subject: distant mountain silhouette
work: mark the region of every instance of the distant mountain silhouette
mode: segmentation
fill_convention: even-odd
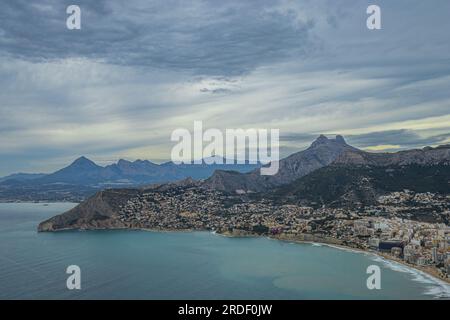
[[[38,174],[30,173],[17,173],[13,174],[0,178],[0,183],[7,180],[12,181],[24,181],[31,180],[35,179],[40,178],[46,175],[47,174],[42,174],[36,173]]]
[[[80,157],[67,167],[64,168],[53,173],[32,181],[34,183],[57,183],[80,184],[91,184],[96,182],[101,178],[104,168],[96,164],[92,161],[84,157]]]
[[[67,184],[85,186],[109,187],[118,186],[132,186],[157,183],[171,182],[187,178],[197,179],[205,179],[212,175],[215,170],[232,170],[240,172],[247,172],[259,167],[257,164],[207,164],[203,159],[201,164],[183,164],[177,165],[172,162],[167,162],[160,165],[151,162],[147,160],[137,160],[133,162],[121,159],[116,163],[104,167],[96,164],[91,160],[82,156],[68,166],[50,174],[28,175],[13,175],[3,178],[0,183],[12,185],[35,185],[33,186],[52,184]]]
[[[415,190],[429,190],[440,192],[448,187],[448,170],[450,163],[450,146],[429,147],[392,153],[371,153],[362,151],[347,144],[342,136],[336,136],[333,140],[321,135],[306,150],[295,153],[280,161],[278,174],[271,176],[261,176],[260,166],[248,163],[239,165],[215,164],[208,165],[205,160],[198,164],[185,164],[177,165],[169,161],[159,165],[146,160],[137,160],[133,162],[121,159],[117,163],[102,167],[85,157],[80,157],[67,167],[47,175],[29,175],[19,174],[0,182],[0,199],[13,200],[60,200],[73,201],[86,198],[99,190],[111,188],[126,188],[138,186],[159,185],[158,188],[170,188],[174,185],[195,182],[195,186],[231,193],[260,193],[270,197],[270,193],[277,199],[290,198],[311,201],[318,204],[343,203],[341,199],[348,198],[353,203],[368,203],[384,191],[408,188]],[[424,189],[417,184],[427,186]],[[420,176],[425,172],[428,176]]]

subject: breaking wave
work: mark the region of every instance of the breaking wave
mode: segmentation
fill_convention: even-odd
[[[425,285],[426,287],[424,294],[434,296],[435,298],[446,299],[450,299],[450,285],[445,282],[426,273],[417,269],[412,268],[401,264],[394,261],[388,260],[374,254],[371,254],[371,260],[381,263],[390,269],[394,271],[407,273],[411,276],[413,281],[420,283]]]
[[[425,295],[429,295],[439,299],[450,299],[450,285],[443,281],[437,278],[422,271],[382,257],[375,253],[358,250],[335,245],[325,244],[326,246],[349,252],[363,254],[370,257],[371,260],[377,262],[381,263],[385,266],[394,271],[399,272],[408,273],[411,277],[413,282],[414,281],[425,285],[426,289],[424,292]]]

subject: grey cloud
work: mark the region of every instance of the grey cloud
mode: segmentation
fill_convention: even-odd
[[[299,57],[314,49],[313,43],[309,36],[309,32],[314,26],[312,20],[293,23],[295,17],[266,10],[266,6],[273,5],[273,1],[258,1],[258,5],[252,2],[232,1],[192,1],[186,6],[186,2],[177,0],[154,2],[131,0],[125,3],[101,0],[95,1],[76,1],[82,11],[82,30],[68,31],[65,26],[65,8],[72,2],[66,1],[47,0],[36,2],[32,5],[27,1],[8,0],[2,3],[0,14],[0,28],[4,35],[0,41],[0,50],[9,55],[35,61],[41,61],[73,57],[85,57],[102,60],[108,63],[166,68],[177,70],[188,70],[198,74],[209,74],[220,75],[244,73],[261,65],[283,60],[289,57]],[[39,11],[40,7],[49,9]]]
[[[232,92],[232,90],[224,88],[213,89],[203,88],[199,90],[201,91],[199,92],[208,93],[219,94],[223,93],[227,93]]]
[[[285,133],[281,135],[280,136],[280,141],[283,142],[287,142],[306,143],[310,143],[320,135],[320,134],[300,133]]]
[[[383,30],[371,32],[365,28],[366,8],[370,0],[317,0],[209,1],[163,0],[156,1],[66,0],[3,0],[0,13],[0,151],[2,158],[0,172],[25,171],[36,166],[32,162],[60,167],[70,159],[83,154],[95,158],[112,158],[116,155],[148,146],[155,148],[138,156],[150,159],[164,156],[163,148],[170,150],[170,131],[176,126],[191,128],[193,119],[204,120],[206,126],[225,127],[277,127],[282,132],[282,153],[286,155],[307,146],[322,132],[376,132],[346,137],[348,141],[362,148],[383,144],[399,145],[403,148],[439,144],[448,138],[441,124],[436,133],[405,130],[385,131],[400,128],[403,122],[449,115],[450,47],[449,0],[426,1],[378,0],[383,16]],[[82,31],[70,31],[65,28],[66,6],[75,3],[82,7]]]
[[[443,144],[447,140],[450,138],[450,126],[449,129],[449,133],[436,135],[432,135],[427,137],[423,137],[418,133],[412,130],[393,130],[377,132],[373,132],[365,134],[355,135],[350,135],[346,136],[348,142],[356,146],[363,148],[380,145],[399,145],[403,148],[408,148],[419,147]]]

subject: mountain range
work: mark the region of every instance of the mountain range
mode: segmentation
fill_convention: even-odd
[[[38,185],[55,183],[88,186],[104,186],[109,187],[117,185],[124,186],[132,186],[155,183],[160,183],[184,179],[190,177],[194,179],[204,179],[208,177],[216,170],[232,170],[240,172],[250,171],[260,166],[253,164],[217,164],[207,165],[204,160],[199,164],[183,164],[177,165],[172,162],[167,162],[160,165],[151,162],[147,160],[137,160],[133,162],[121,159],[116,163],[103,167],[83,156],[82,156],[68,166],[50,174],[14,174],[0,179],[0,183],[6,183],[10,185],[19,184],[31,184]]]
[[[338,136],[334,139],[329,139],[321,135],[309,148],[280,161],[280,170],[275,176],[259,176],[259,169],[246,173],[216,171],[213,176],[206,180],[202,187],[233,193],[258,193],[257,197],[269,198],[278,202],[292,202],[315,206],[357,207],[374,204],[379,196],[389,192],[402,191],[406,189],[417,192],[432,192],[444,194],[450,194],[450,145],[445,145],[434,148],[428,147],[391,153],[373,153],[362,151],[347,144],[342,136]]]
[[[281,160],[278,173],[273,176],[261,176],[258,168],[246,173],[244,172],[217,170],[209,178],[202,180],[186,179],[182,181],[131,189],[113,189],[102,191],[68,212],[45,221],[39,227],[39,231],[51,231],[78,228],[121,228],[126,226],[120,218],[121,210],[131,201],[135,209],[157,200],[148,196],[153,194],[164,198],[163,203],[178,202],[197,204],[200,198],[202,203],[207,201],[226,208],[238,203],[270,203],[274,206],[283,205],[308,206],[317,208],[332,207],[355,209],[377,204],[379,196],[406,189],[421,193],[431,192],[441,194],[445,197],[450,198],[450,145],[403,151],[394,153],[371,153],[360,150],[347,144],[342,136],[336,136],[333,140],[321,135],[306,149]],[[426,211],[418,214],[428,214]],[[209,198],[203,194],[210,194]]]
[[[16,173],[4,177],[0,177],[0,183],[4,181],[10,180],[17,181],[24,181],[31,180],[35,179],[40,178],[46,175],[47,174],[36,174],[30,173],[32,174],[26,173]]]
[[[424,190],[449,193],[450,145],[445,145],[434,148],[428,147],[391,153],[372,153],[363,151],[347,144],[341,135],[331,138],[321,135],[306,149],[293,154],[279,161],[279,172],[272,176],[264,176],[260,174],[260,165],[245,164],[239,165],[218,164],[208,165],[204,161],[200,164],[185,164],[177,165],[171,162],[164,163],[159,165],[146,160],[137,160],[133,162],[122,160],[107,166],[100,166],[85,157],[80,157],[67,167],[47,175],[39,174],[32,175],[22,174],[13,175],[0,180],[0,199],[15,200],[82,200],[100,190],[110,188],[126,188],[147,186],[153,184],[165,184],[189,178],[197,181],[198,187],[234,194],[262,194],[279,199],[294,199],[323,205],[333,203],[337,205],[349,204],[368,203],[384,192],[399,189]]]
[[[230,192],[237,190],[248,192],[259,192],[266,191],[281,185],[287,184],[331,163],[337,159],[337,157],[346,151],[357,151],[357,149],[347,144],[342,136],[338,135],[334,139],[330,139],[321,134],[306,150],[295,153],[284,159],[280,160],[277,174],[270,176],[264,176],[260,174],[260,169],[258,168],[248,173],[231,172],[218,170],[209,178],[204,182],[206,187],[218,190]]]
[[[0,200],[15,201],[80,201],[98,191],[106,188],[131,187],[170,182],[190,178],[197,180],[209,178],[217,170],[233,170],[237,172],[249,172],[261,166],[257,164],[226,164],[225,160],[217,157],[205,159],[199,164],[182,164],[178,165],[172,162],[168,162],[161,164],[156,164],[146,160],[127,161],[122,159],[112,165],[101,166],[83,156],[81,156],[68,166],[50,174],[28,174],[20,173],[0,178]],[[216,159],[216,164],[206,164]],[[220,160],[225,164],[220,164]]]

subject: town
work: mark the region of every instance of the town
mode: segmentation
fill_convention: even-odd
[[[448,224],[450,217],[450,196],[430,193],[416,193],[407,190],[392,193],[379,197],[377,205],[353,209],[324,207],[317,208],[286,203],[276,203],[270,199],[253,199],[247,196],[226,194],[218,191],[189,186],[181,186],[173,188],[148,190],[130,199],[120,207],[119,221],[129,228],[172,231],[189,231],[198,230],[211,231],[230,236],[269,236],[280,240],[320,242],[348,247],[366,251],[371,251],[390,259],[419,268],[449,282],[450,266],[450,228]]]

